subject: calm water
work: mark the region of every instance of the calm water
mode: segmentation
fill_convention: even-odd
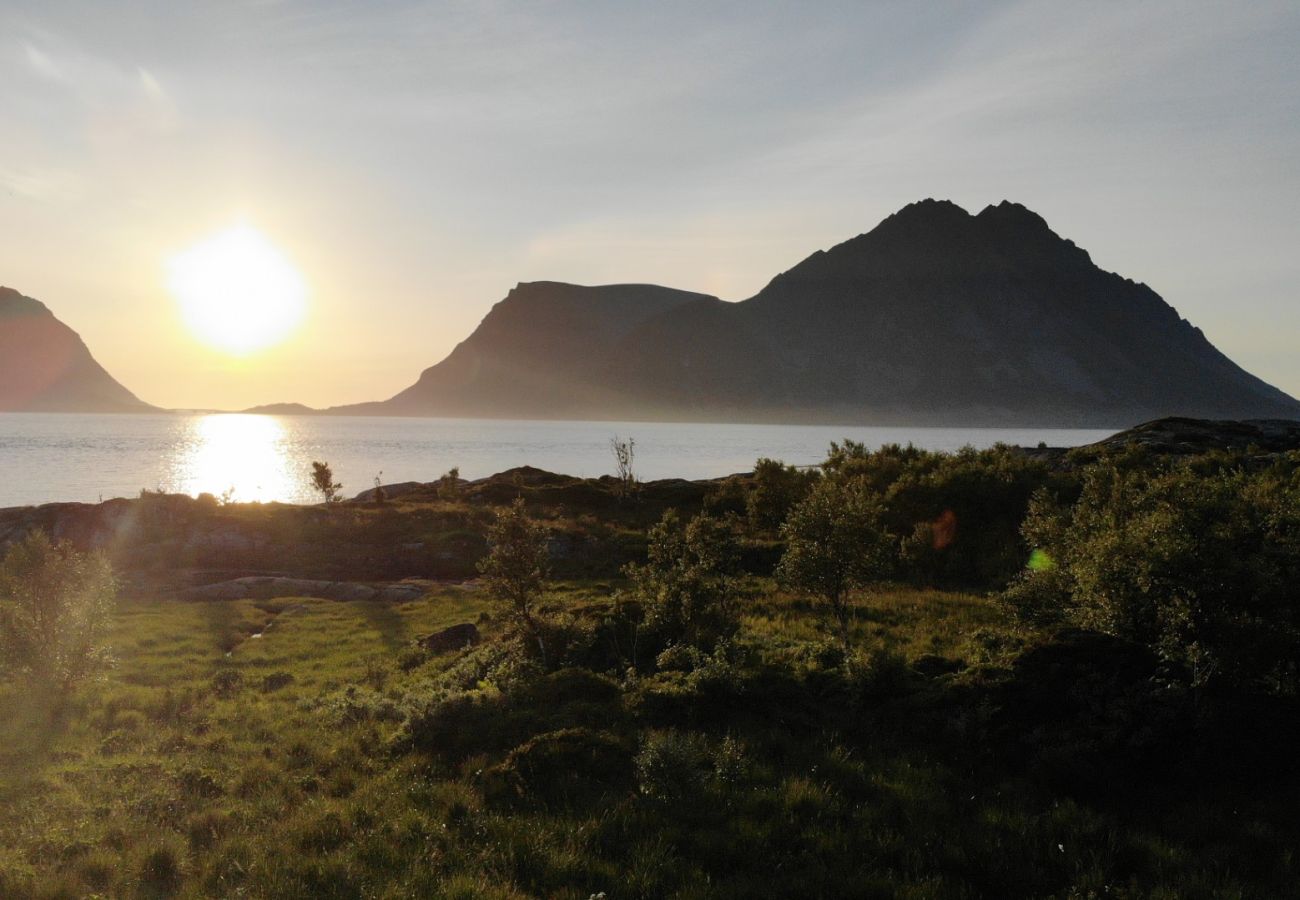
[[[380,474],[384,483],[433,480],[454,465],[465,478],[478,478],[523,464],[579,476],[596,476],[613,472],[610,438],[615,434],[636,439],[635,469],[642,479],[669,477],[704,478],[748,470],[760,455],[800,464],[821,462],[831,441],[852,438],[873,447],[893,442],[944,450],[1002,442],[1026,445],[1074,446],[1099,440],[1110,433],[1097,430],[912,428],[478,420],[338,417],[288,417],[233,415],[101,415],[0,413],[0,507],[136,495],[143,487],[190,494],[231,492],[237,500],[315,502],[308,483],[311,460],[328,460],[348,497],[371,486]]]

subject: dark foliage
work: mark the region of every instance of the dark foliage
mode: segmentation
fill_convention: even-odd
[[[1063,621],[1102,631],[1147,647],[1165,663],[1164,676],[1197,688],[1223,681],[1244,689],[1293,695],[1300,686],[1300,606],[1295,601],[1295,585],[1300,582],[1300,463],[1288,458],[1264,470],[1250,471],[1205,461],[1134,470],[1103,462],[1087,469],[1078,503],[1066,508],[1039,497],[1023,529],[1037,551],[1036,563],[1005,595],[1009,607],[1027,621]]]

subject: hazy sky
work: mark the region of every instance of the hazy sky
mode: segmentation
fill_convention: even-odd
[[[939,3],[471,2],[79,2],[0,0],[0,282],[42,300],[81,334],[106,368],[145,400],[165,406],[237,407],[285,399],[323,405],[389,397],[446,354],[517,281],[652,282],[743,299],[811,252],[868,230],[897,207],[924,197],[949,198],[974,211],[1007,197],[1030,206],[1106,268],[1149,284],[1245,368],[1300,396],[1300,6],[1294,2]],[[238,360],[208,348],[186,329],[166,285],[169,258],[243,219],[289,256],[309,287],[304,329],[284,345]]]

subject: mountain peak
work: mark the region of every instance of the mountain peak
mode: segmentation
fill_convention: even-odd
[[[33,298],[25,296],[16,290],[5,286],[0,286],[0,318],[23,316],[52,316],[50,310],[41,302]]]
[[[951,200],[927,198],[906,205],[882,222],[881,227],[891,222],[933,226],[945,224],[967,224],[971,218],[969,212]]]
[[[965,209],[953,201],[947,199],[926,198],[907,204],[893,215],[926,214],[952,215],[966,218],[970,215]]]
[[[1022,204],[1004,199],[996,205],[991,204],[986,206],[975,218],[987,221],[1014,222],[1046,228],[1047,224],[1044,218]]]

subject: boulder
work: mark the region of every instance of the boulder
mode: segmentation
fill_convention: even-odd
[[[471,623],[461,623],[431,634],[418,640],[418,644],[424,649],[432,653],[440,653],[475,645],[481,641],[481,636],[477,627]]]
[[[420,599],[427,593],[427,588],[423,585],[415,583],[388,584],[380,588],[378,594],[379,599],[392,602],[407,602]]]

